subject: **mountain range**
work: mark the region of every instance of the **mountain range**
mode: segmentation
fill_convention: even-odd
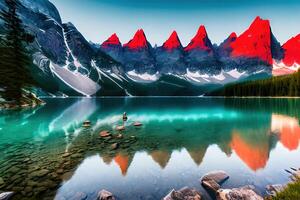
[[[38,84],[37,91],[39,95],[66,96],[82,95],[89,96],[123,96],[128,95],[133,96],[156,95],[202,95],[229,82],[257,79],[294,72],[299,69],[300,61],[300,35],[295,36],[282,45],[276,39],[272,32],[269,20],[265,20],[258,17],[253,21],[249,28],[239,35],[233,32],[219,46],[212,43],[204,25],[200,26],[197,32],[186,47],[182,45],[176,31],[172,32],[169,38],[159,47],[153,47],[148,41],[143,29],[139,29],[128,43],[122,45],[116,33],[112,34],[109,38],[100,45],[87,41],[72,23],[63,23],[56,7],[47,0],[20,0],[21,4],[18,10],[19,15],[23,22],[26,30],[35,36],[35,41],[28,46],[33,60],[32,73]],[[5,9],[4,0],[0,0],[0,8]]]

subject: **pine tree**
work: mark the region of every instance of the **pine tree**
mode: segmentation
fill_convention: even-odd
[[[4,34],[1,38],[0,43],[0,84],[2,95],[6,100],[10,101],[14,101],[19,104],[22,96],[22,89],[33,84],[33,80],[30,74],[29,69],[31,63],[31,59],[25,47],[26,44],[33,42],[34,38],[32,35],[26,33],[22,25],[22,22],[17,13],[17,8],[21,5],[19,0],[5,0],[6,7],[0,11],[0,18],[4,23]]]

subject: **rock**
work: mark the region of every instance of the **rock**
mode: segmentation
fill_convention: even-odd
[[[220,185],[216,182],[213,180],[206,180],[202,181],[202,183],[203,187],[209,191],[213,192],[214,193],[218,192],[216,191],[220,189]]]
[[[178,191],[177,191],[173,189],[167,196],[162,199],[164,200],[201,200],[201,195],[197,190],[193,189],[191,189],[186,187],[184,188],[183,188]]]
[[[112,151],[113,150],[117,149],[119,145],[117,144],[119,143],[113,143],[111,146]]]
[[[58,169],[57,172],[59,174],[61,174],[65,171],[62,169]]]
[[[299,180],[300,178],[300,169],[291,168],[292,171],[288,170],[284,170],[292,175],[289,177],[291,178],[292,182],[293,180],[294,182]]]
[[[1,193],[0,194],[0,200],[7,200],[11,198],[14,194],[14,192],[3,192]]]
[[[142,123],[140,122],[134,122],[133,125],[137,127],[143,126],[142,125]]]
[[[125,130],[125,126],[123,125],[119,126],[117,126],[116,129],[117,131],[121,131]]]
[[[220,185],[229,178],[229,176],[226,172],[219,170],[221,171],[213,171],[206,174],[201,178],[201,184],[204,181],[209,181],[213,180],[214,181],[218,184]]]
[[[244,187],[229,189],[219,189],[217,192],[216,199],[219,200],[263,200],[263,198],[254,191],[254,187],[252,186],[244,186]]]
[[[78,192],[70,199],[75,200],[83,200],[87,199],[87,195],[85,193],[81,192]]]
[[[111,135],[109,132],[110,131],[105,130],[103,131],[102,131],[99,133],[100,137],[107,137]]]
[[[98,199],[99,200],[115,200],[115,198],[111,192],[105,190],[101,190],[98,194],[97,200]]]
[[[122,134],[118,134],[117,133],[116,138],[120,139],[124,137],[123,136]]]
[[[62,157],[65,158],[70,156],[71,154],[67,152],[63,154]]]
[[[283,191],[287,186],[288,185],[277,184],[273,184],[275,185],[267,185],[266,187],[266,191],[269,196],[276,196],[277,194],[278,193]]]
[[[42,177],[48,174],[49,172],[49,170],[45,169],[40,169],[42,170],[32,172],[30,175],[32,177]]]
[[[72,178],[73,174],[72,172],[67,172],[63,174],[62,177],[63,180],[66,181],[70,180]]]

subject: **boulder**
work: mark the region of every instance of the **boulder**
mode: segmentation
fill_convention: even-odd
[[[0,193],[0,200],[9,200],[14,194],[14,192],[10,192],[12,191],[8,192],[4,192]]]
[[[254,187],[252,186],[244,186],[244,187],[229,189],[219,189],[217,192],[216,199],[219,200],[263,200],[263,198],[254,191]]]
[[[162,199],[164,200],[201,200],[201,195],[197,190],[185,187],[177,191],[173,189],[167,196]]]
[[[203,181],[202,182],[202,186],[209,191],[214,192],[212,193],[216,193],[220,188],[220,185],[216,182],[213,180],[205,180]]]
[[[201,178],[201,184],[204,181],[212,181],[212,180],[216,182],[216,183],[220,185],[224,182],[229,178],[229,175],[225,172],[220,170],[218,171],[213,171],[206,174]]]
[[[97,200],[115,200],[115,198],[111,192],[105,190],[101,190],[98,194]]]

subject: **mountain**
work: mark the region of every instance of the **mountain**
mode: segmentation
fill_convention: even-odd
[[[144,32],[141,28],[135,34],[133,38],[127,43],[123,45],[123,59],[124,57],[123,63],[125,66],[125,70],[128,71],[135,71],[136,73],[143,74],[143,73],[154,74],[157,72],[153,51],[151,44],[148,42]]]
[[[175,74],[182,74],[186,73],[186,64],[184,60],[184,55],[183,48],[176,31],[173,31],[169,38],[166,40],[162,46],[155,49],[155,55],[158,68],[161,73],[165,73],[166,74],[171,72]]]
[[[201,25],[198,30],[196,34],[192,39],[188,45],[184,48],[185,54],[185,59],[187,63],[187,68],[191,71],[195,72],[196,71],[200,71],[201,73],[212,74],[217,74],[221,72],[220,64],[217,61],[214,48],[207,34],[205,27]]]
[[[296,36],[287,41],[282,47],[284,50],[284,54],[283,63],[288,66],[296,65],[300,65],[300,34]]]
[[[282,55],[281,51],[281,47],[280,45],[272,33],[269,20],[264,20],[259,17],[257,17],[252,23],[248,29],[235,39],[235,41],[231,43],[230,47],[232,48],[230,55],[232,59],[236,61],[236,64],[245,70],[251,71],[255,70],[256,72],[258,67],[263,69],[264,66],[269,66],[270,70],[274,59],[280,59]]]
[[[237,39],[237,36],[235,32],[232,32],[218,47],[218,53],[220,57],[229,57],[232,50],[231,44]]]
[[[101,44],[101,50],[109,55],[114,59],[119,62],[122,62],[123,56],[122,58],[123,54],[122,45],[116,33],[114,33],[105,41]]]
[[[200,26],[196,34],[187,46],[183,47],[176,31],[173,31],[169,37],[161,46],[153,48],[147,39],[143,29],[139,29],[128,43],[122,45],[118,36],[114,33],[100,45],[87,41],[73,23],[63,23],[58,11],[49,0],[20,0],[21,4],[18,10],[18,14],[22,20],[27,31],[35,36],[35,41],[27,47],[32,56],[33,64],[30,69],[37,83],[38,90],[44,95],[59,96],[68,96],[79,95],[92,96],[157,95],[196,95],[202,95],[227,83],[260,79],[271,75],[277,67],[286,66],[293,72],[299,67],[299,35],[289,40],[281,47],[272,33],[269,21],[257,17],[246,31],[238,36],[234,32],[218,46],[211,42],[204,26]],[[0,9],[4,8],[5,4],[0,0]],[[0,34],[5,34],[1,28]]]

